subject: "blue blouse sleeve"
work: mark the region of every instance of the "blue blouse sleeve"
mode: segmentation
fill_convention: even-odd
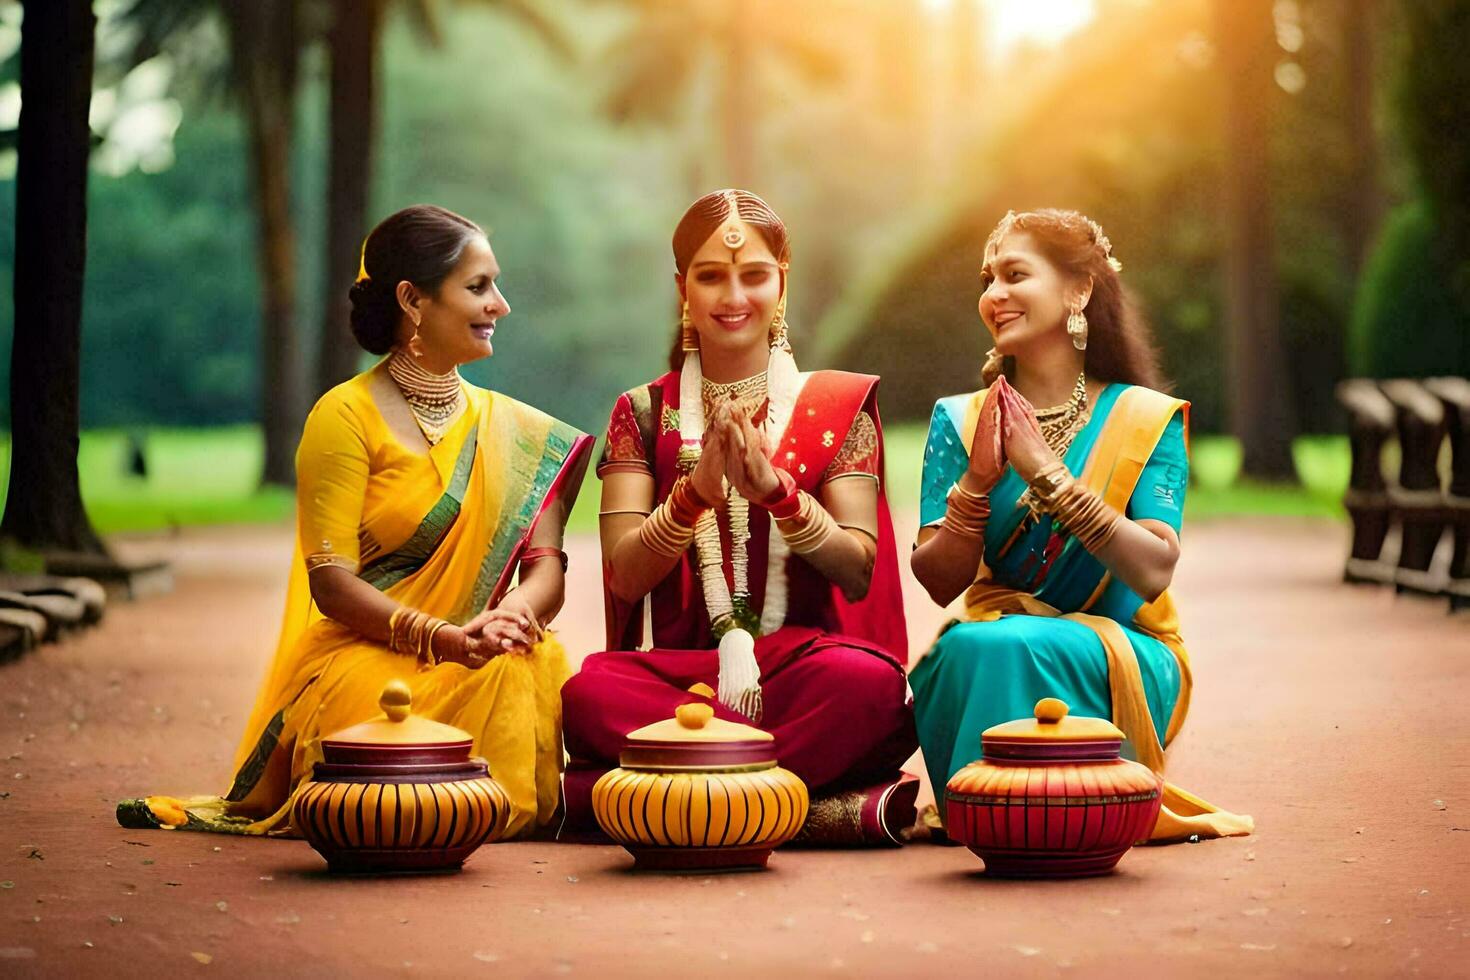
[[[929,428],[924,454],[920,503],[920,526],[936,525],[944,518],[947,508],[947,496],[951,487],[962,475],[969,461],[952,416],[943,400],[936,403]]]
[[[1144,467],[1127,507],[1127,516],[1134,520],[1152,519],[1167,523],[1177,532],[1181,528],[1189,470],[1189,465],[1185,441],[1182,409],[1173,416]]]

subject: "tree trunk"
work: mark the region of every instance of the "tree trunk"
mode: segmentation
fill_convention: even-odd
[[[1274,94],[1273,65],[1276,50],[1271,0],[1216,0],[1215,11],[1224,81],[1225,162],[1223,176],[1223,215],[1226,232],[1225,265],[1225,306],[1231,430],[1243,447],[1243,472],[1254,477],[1291,478],[1294,472],[1290,446],[1295,428],[1279,326],[1279,306],[1269,192],[1268,127]]]
[[[1378,180],[1378,140],[1373,118],[1374,100],[1374,45],[1376,0],[1344,0],[1340,12],[1347,87],[1346,110],[1346,125],[1352,161],[1344,210],[1345,233],[1355,274],[1360,272],[1372,243],[1383,209],[1383,199]]]
[[[261,416],[265,447],[262,482],[294,487],[294,451],[300,432],[304,375],[295,309],[297,293],[295,233],[289,208],[290,162],[295,102],[295,70],[298,50],[293,5],[289,0],[234,0],[228,7],[233,62],[239,98],[247,121],[258,222],[258,262],[262,296]]]
[[[348,290],[358,271],[367,222],[377,121],[376,100],[376,65],[382,18],[382,0],[333,0],[333,22],[329,38],[330,76],[330,120],[328,202],[324,302],[315,393],[322,393],[355,374],[361,351],[350,333]]]
[[[25,4],[20,55],[20,81],[23,99],[18,128],[14,280],[14,328],[10,383],[12,446],[9,487],[0,536],[29,548],[105,554],[105,548],[90,524],[81,499],[78,470],[81,321],[86,247],[86,210],[90,132],[88,122],[94,59],[95,16],[89,0],[30,0]]]

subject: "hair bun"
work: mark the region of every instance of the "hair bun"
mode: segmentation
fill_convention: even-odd
[[[348,291],[348,297],[351,304],[350,325],[354,336],[360,346],[370,353],[376,355],[386,354],[392,347],[398,319],[399,308],[393,291],[379,287],[373,279],[364,279],[353,284]]]

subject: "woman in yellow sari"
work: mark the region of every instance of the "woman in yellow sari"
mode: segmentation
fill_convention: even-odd
[[[1162,774],[1165,748],[1182,727],[1190,700],[1192,672],[1168,589],[1180,551],[1180,531],[1187,480],[1187,403],[1161,393],[1154,353],[1125,293],[1110,243],[1096,223],[1074,211],[1008,213],[986,242],[979,313],[995,340],[980,392],[944,398],[936,405],[925,453],[920,533],[910,562],[916,577],[941,606],[964,594],[968,621],[951,624],[910,674],[920,743],[943,815],[944,786],[957,770],[980,755],[980,734],[992,725],[1029,716],[1039,698],[1061,697],[1076,714],[1110,718],[1126,735],[1125,752]],[[1249,833],[1252,823],[1166,783],[1163,810],[1151,838],[1159,841]]]
[[[118,804],[123,826],[288,834],[292,793],[321,758],[320,739],[376,715],[383,685],[394,677],[408,681],[415,713],[466,730],[513,805],[508,834],[526,834],[549,821],[558,803],[562,751],[559,689],[570,673],[561,644],[543,629],[562,605],[565,564],[561,531],[585,469],[592,438],[528,406],[463,381],[457,366],[490,355],[496,321],[510,311],[496,284],[500,269],[483,231],[468,218],[424,204],[390,215],[365,240],[361,273],[351,291],[353,332],[362,347],[386,359],[324,395],[309,415],[297,455],[298,535],[279,644],[236,754],[234,784],[223,797],[149,797]]]

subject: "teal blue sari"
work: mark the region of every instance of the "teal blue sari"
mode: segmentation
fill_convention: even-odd
[[[980,734],[992,725],[1030,716],[1038,699],[1055,696],[1067,702],[1073,714],[1113,718],[1108,655],[1097,631],[1082,622],[1053,616],[1006,614],[992,621],[951,623],[911,673],[918,732],[928,772],[940,801],[950,776],[981,755]],[[991,493],[982,575],[997,586],[1028,594],[1063,614],[1084,612],[1116,622],[1136,657],[1148,710],[1160,747],[1166,743],[1178,698],[1187,687],[1177,654],[1157,638],[1136,628],[1135,617],[1145,605],[1143,598],[1115,578],[1072,537],[1053,525],[1049,515],[1036,519],[1018,502],[1027,485],[1009,466]],[[1180,531],[1187,484],[1186,407],[1180,402],[1143,466],[1126,506],[1128,518],[1159,520]],[[924,458],[920,512],[922,526],[936,525],[944,518],[947,492],[968,467],[965,421],[972,394],[940,399],[933,412]],[[1090,419],[1063,457],[1071,473],[1083,474],[1121,394],[1132,386],[1112,383],[1099,394]],[[1124,744],[1125,755],[1139,756],[1132,744]]]

